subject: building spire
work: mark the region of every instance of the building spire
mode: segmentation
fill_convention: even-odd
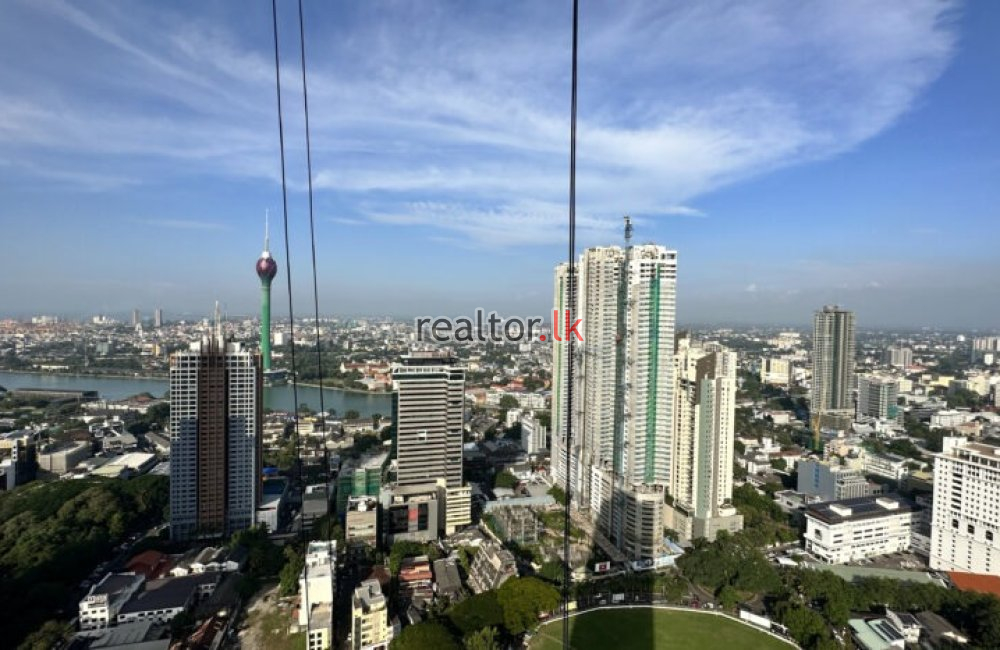
[[[214,314],[215,324],[215,330],[214,334],[216,339],[221,346],[222,340],[222,327],[221,320],[220,305],[218,299],[215,302],[215,310]]]
[[[264,252],[267,253],[269,252],[269,211],[266,207],[265,212],[265,229],[264,248]]]

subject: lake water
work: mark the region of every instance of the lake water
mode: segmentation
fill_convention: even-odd
[[[112,400],[122,399],[140,393],[147,392],[157,397],[163,397],[168,389],[167,380],[143,378],[115,378],[8,372],[0,372],[0,385],[8,389],[21,388],[39,388],[85,390],[96,390],[103,399]],[[324,404],[327,409],[335,409],[339,415],[349,410],[356,410],[363,416],[370,416],[373,412],[388,416],[391,411],[391,395],[350,392],[327,387],[323,392]],[[264,388],[265,407],[277,410],[292,410],[295,406],[292,384]],[[298,388],[298,402],[318,411],[320,393],[319,388],[300,386]]]

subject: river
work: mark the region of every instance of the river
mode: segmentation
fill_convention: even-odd
[[[115,400],[146,392],[158,397],[164,396],[168,389],[167,380],[152,378],[116,378],[68,375],[7,372],[0,371],[0,385],[8,389],[33,387],[54,389],[97,390],[102,399]],[[369,394],[329,388],[323,390],[324,406],[342,415],[349,410],[357,410],[363,417],[378,413],[388,417],[391,411],[391,396],[387,394]],[[295,406],[292,384],[264,388],[264,399],[265,407],[277,410],[292,410]],[[299,385],[298,390],[298,402],[318,411],[320,392],[318,388]]]

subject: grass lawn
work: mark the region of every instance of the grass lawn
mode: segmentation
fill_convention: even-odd
[[[658,650],[673,649],[786,650],[792,647],[764,633],[742,624],[716,615],[646,608],[642,609],[609,609],[593,611],[570,618],[571,647],[577,650],[601,650],[612,648]],[[530,650],[562,650],[562,621],[558,619],[539,629],[531,642]]]

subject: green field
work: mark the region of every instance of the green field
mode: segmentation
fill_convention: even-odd
[[[603,650],[611,648],[646,650],[680,649],[789,650],[791,646],[746,625],[715,615],[647,608],[643,609],[612,609],[596,610],[570,618],[571,647],[577,650]],[[541,627],[531,641],[530,650],[562,650],[562,621],[558,619]]]

